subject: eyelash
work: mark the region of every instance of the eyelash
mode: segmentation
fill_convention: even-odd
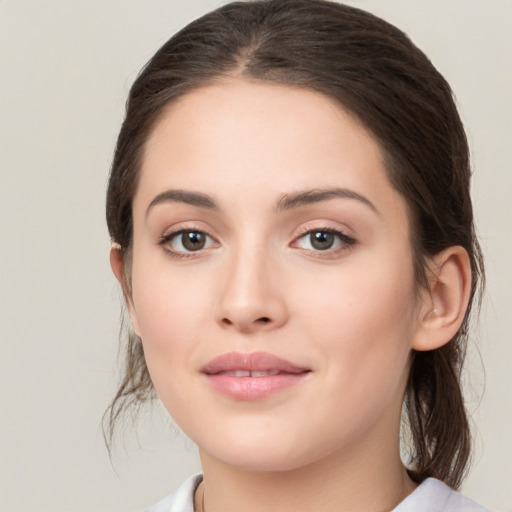
[[[179,229],[166,234],[160,238],[158,244],[162,246],[167,253],[176,258],[192,258],[197,256],[205,250],[217,245],[219,243],[206,232],[200,229],[196,229],[192,227]],[[295,247],[298,242],[309,236],[311,242],[311,237],[314,233],[332,235],[337,238],[338,246],[334,248],[330,247],[323,249],[312,249],[302,248],[314,257],[322,257],[327,258],[330,256],[335,256],[350,249],[356,245],[357,241],[353,238],[338,230],[326,227],[322,228],[307,229],[300,235],[293,240],[289,247]],[[176,250],[171,248],[171,243],[181,235],[186,233],[199,235],[206,237],[206,245],[210,241],[208,247],[201,247],[196,251]],[[183,239],[181,243],[183,246]]]
[[[300,241],[309,236],[311,242],[312,234],[322,234],[333,235],[338,240],[338,246],[334,248],[330,247],[323,250],[319,249],[304,249],[310,254],[315,257],[322,257],[324,258],[335,257],[341,253],[347,251],[355,246],[357,242],[354,238],[347,235],[341,231],[333,228],[324,227],[322,228],[315,228],[306,230],[291,243],[292,247]]]
[[[172,232],[168,233],[161,237],[159,241],[159,245],[163,246],[164,250],[173,257],[180,258],[191,258],[197,256],[198,253],[202,252],[205,248],[201,248],[196,251],[181,251],[175,250],[170,247],[171,243],[181,235],[186,233],[202,235],[214,243],[210,245],[218,245],[218,243],[209,235],[204,230],[192,228],[182,228]],[[182,243],[183,246],[183,240]]]

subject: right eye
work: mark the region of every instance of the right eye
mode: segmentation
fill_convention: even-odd
[[[185,255],[188,253],[193,253],[216,246],[217,244],[209,235],[202,231],[190,229],[183,229],[176,232],[171,233],[162,237],[160,244],[165,246],[169,252],[179,255]]]

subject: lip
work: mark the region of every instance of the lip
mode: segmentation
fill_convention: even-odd
[[[269,353],[261,352],[248,353],[230,352],[217,357],[206,364],[201,370],[214,390],[235,399],[248,401],[262,399],[280,391],[298,384],[306,377],[311,370]],[[250,372],[270,372],[270,374],[254,376],[236,376],[235,372],[245,373]]]

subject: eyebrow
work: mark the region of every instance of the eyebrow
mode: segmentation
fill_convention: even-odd
[[[357,200],[367,206],[380,216],[380,213],[371,201],[364,196],[352,190],[344,188],[330,188],[328,189],[316,189],[301,191],[291,194],[285,194],[281,196],[276,205],[275,210],[280,211],[293,209],[337,198]],[[178,202],[213,210],[218,210],[220,209],[215,200],[206,194],[178,189],[176,190],[167,190],[157,195],[151,202],[147,208],[146,217],[150,210],[157,205],[169,202]]]
[[[367,206],[377,214],[380,215],[379,211],[371,201],[364,196],[352,190],[344,188],[330,188],[328,189],[318,189],[302,191],[291,194],[284,194],[279,200],[276,207],[277,211],[292,209],[317,203],[336,198],[349,199],[357,200]]]
[[[169,202],[178,202],[209,209],[218,210],[219,208],[216,202],[210,197],[208,195],[197,192],[191,192],[183,190],[168,190],[157,195],[151,202],[147,208],[146,215],[147,216],[150,210],[157,205]]]

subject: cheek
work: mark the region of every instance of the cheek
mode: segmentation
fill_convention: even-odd
[[[160,399],[178,425],[187,424],[194,413],[190,408],[190,403],[194,401],[194,383],[190,383],[190,376],[194,369],[191,364],[195,343],[194,339],[197,335],[194,329],[194,325],[201,324],[201,319],[198,314],[197,305],[190,301],[184,300],[183,296],[161,285],[154,286],[147,282],[138,288],[138,295],[134,294],[137,298],[135,303],[146,364],[155,390]],[[197,319],[193,320],[194,315]]]
[[[200,326],[205,324],[205,319],[211,315],[210,308],[209,293],[206,282],[202,279],[200,287],[184,278],[182,273],[169,273],[169,265],[160,264],[156,261],[145,260],[143,265],[134,264],[134,271],[132,276],[133,314],[138,327],[138,333],[141,338],[148,369],[155,387],[166,406],[173,397],[186,395],[187,391],[182,390],[176,391],[173,386],[179,386],[185,377],[185,372],[190,370],[194,353],[200,334]]]
[[[372,258],[372,265],[366,263],[362,257],[356,264],[326,278],[324,283],[316,279],[304,284],[310,289],[308,300],[298,304],[301,309],[296,315],[304,321],[303,328],[308,330],[310,339],[315,341],[324,357],[324,363],[328,368],[333,381],[348,381],[360,390],[370,390],[378,379],[379,385],[392,389],[402,380],[408,368],[408,362],[415,325],[415,289],[412,265],[397,264],[403,260],[403,253],[401,259],[392,257],[378,261]]]
[[[170,344],[174,345],[181,339],[180,332],[190,332],[192,324],[199,323],[206,313],[209,281],[204,275],[191,279],[187,271],[170,264],[168,257],[161,250],[156,250],[147,243],[140,243],[139,249],[134,251],[133,271],[132,276],[133,312],[140,329],[141,338],[157,350],[165,350]]]

